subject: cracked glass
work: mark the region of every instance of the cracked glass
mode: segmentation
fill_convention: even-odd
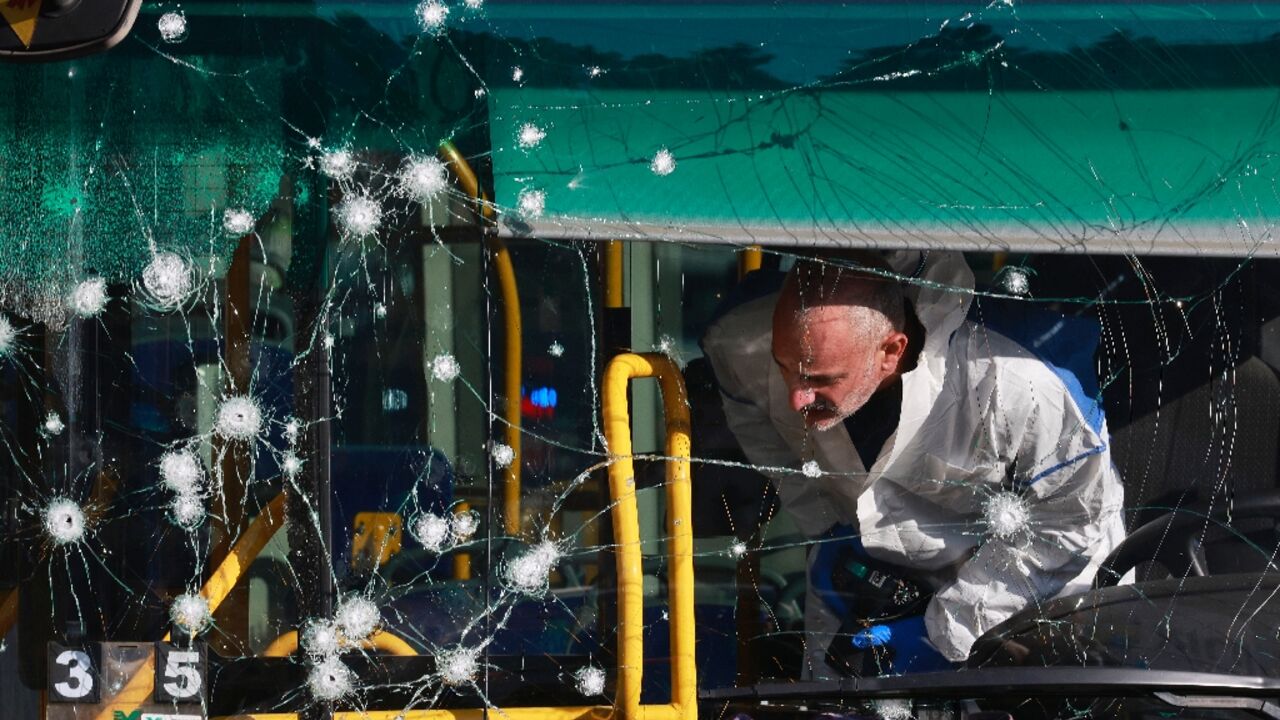
[[[208,2],[144,4],[128,38],[104,54],[0,67],[0,359],[0,717],[87,720],[222,718],[883,718],[1280,717],[1280,493],[1280,299],[1276,244],[1280,4],[1238,2],[502,2]],[[77,11],[75,3],[0,1],[8,32],[28,44]]]

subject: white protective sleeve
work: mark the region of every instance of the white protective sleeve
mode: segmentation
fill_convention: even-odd
[[[975,640],[990,628],[1031,605],[1038,598],[1050,598],[1087,590],[1099,564],[1123,537],[1123,490],[1111,463],[1105,426],[1098,434],[1084,422],[1082,414],[1056,377],[1036,361],[1029,359],[1003,369],[1004,376],[987,387],[988,402],[981,422],[987,435],[1014,459],[1014,481],[1028,486],[1019,493],[1030,515],[1025,529],[1003,538],[990,532],[971,557],[958,568],[956,578],[938,589],[925,614],[930,639],[946,658],[957,661],[966,659]]]

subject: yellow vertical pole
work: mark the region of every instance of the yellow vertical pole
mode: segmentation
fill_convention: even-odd
[[[696,668],[695,647],[696,637],[693,551],[691,481],[689,459],[691,455],[691,428],[690,411],[682,374],[674,362],[666,355],[654,354],[648,357],[659,379],[665,412],[666,442],[666,496],[667,502],[668,568],[672,689],[672,704],[678,708],[682,718],[696,718]]]
[[[618,622],[618,664],[615,702],[622,718],[632,720],[638,717],[643,669],[643,610],[641,553],[638,509],[636,500],[629,411],[627,403],[627,386],[636,369],[635,356],[625,354],[614,357],[606,368],[602,398],[604,426],[611,462],[607,471],[612,501],[613,538],[616,547]]]
[[[763,253],[761,246],[757,245],[752,245],[739,251],[739,271],[738,276],[740,280],[753,271],[758,270],[762,267]]]
[[[512,462],[503,469],[504,481],[503,523],[506,534],[515,535],[521,531],[521,415],[522,327],[517,283],[509,251],[501,239],[492,236],[488,243],[498,278],[503,311],[505,347],[504,378],[504,396],[505,444],[512,448],[514,455]],[[478,212],[482,218],[492,217],[492,208],[480,188],[478,178],[468,162],[451,142],[447,141],[440,145],[440,155],[457,178],[464,192],[478,204]]]
[[[604,308],[622,308],[624,303],[623,296],[623,246],[621,242],[616,240],[611,240],[606,243],[605,250],[605,281]]]
[[[285,504],[285,493],[281,492],[264,507],[239,537],[202,587],[200,593],[208,601],[209,613],[213,615],[280,527],[284,526]],[[118,709],[127,715],[139,706],[151,701],[155,676],[155,659],[152,655],[134,673],[116,694],[111,704],[100,707],[93,720],[113,720]],[[170,634],[166,633],[161,641],[170,642]]]
[[[668,357],[657,353],[615,355],[606,368],[603,401],[604,425],[610,458],[609,473],[617,563],[619,616],[618,653],[619,663],[615,701],[622,719],[641,718],[640,696],[643,674],[643,571],[626,385],[632,378],[657,377],[661,386],[666,420],[668,569],[672,687],[671,708],[679,718],[696,718],[696,687],[693,556],[689,459],[691,450],[689,408],[680,370]]]
[[[522,326],[517,285],[510,253],[500,238],[491,238],[489,244],[499,281],[503,310],[505,337],[504,401],[505,442],[513,451],[513,459],[504,469],[504,498],[503,515],[505,532],[510,535],[520,534],[522,528],[521,507],[521,400]]]

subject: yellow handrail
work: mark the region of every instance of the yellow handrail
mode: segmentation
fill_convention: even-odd
[[[521,513],[521,398],[522,362],[522,323],[517,282],[509,251],[501,238],[491,237],[488,241],[499,283],[503,310],[505,347],[504,391],[505,444],[514,450],[513,461],[504,468],[504,494],[503,519],[505,532],[510,535],[519,534],[522,528]],[[492,218],[492,207],[479,185],[479,179],[465,158],[451,141],[444,141],[439,150],[441,157],[457,178],[463,191],[477,203],[480,216],[486,219]]]
[[[208,602],[210,615],[214,613],[243,575],[245,571],[284,523],[285,496],[283,492],[275,497],[255,518],[202,587],[201,594]],[[155,658],[152,654],[116,695],[111,704],[104,707],[94,720],[112,720],[115,710],[124,710],[126,714],[140,706],[149,702],[154,688]],[[170,642],[170,633],[165,633],[163,642]]]
[[[244,573],[261,552],[284,522],[286,496],[282,491],[257,515],[201,589],[201,594],[208,600],[210,614],[214,613],[238,582]],[[170,637],[166,634],[165,641]]]
[[[617,240],[609,240],[605,246],[605,283],[604,308],[623,308],[623,247],[621,242]]]
[[[515,274],[509,251],[501,239],[492,237],[489,241],[501,290],[505,335],[505,361],[504,382],[505,404],[505,443],[514,450],[511,462],[504,467],[504,498],[503,515],[505,532],[510,535],[517,535],[522,530],[521,509],[521,411],[522,335],[522,322]]]
[[[494,210],[480,187],[478,177],[466,159],[452,141],[445,140],[439,147],[439,153],[443,161],[453,172],[465,194],[477,203],[477,211],[484,220],[492,219]]]
[[[738,276],[740,280],[751,272],[758,270],[762,267],[763,253],[761,246],[757,245],[751,245],[739,251],[739,272]]]
[[[627,394],[629,380],[656,376],[661,387],[665,412],[667,469],[666,476],[670,628],[672,699],[667,707],[677,718],[696,718],[696,688],[693,553],[689,460],[691,449],[689,408],[679,367],[661,353],[615,355],[606,368],[603,386],[604,430],[610,456],[609,476],[617,560],[619,618],[618,637],[619,665],[615,700],[624,719],[647,717],[657,708],[640,706],[643,665],[643,574]]]
[[[404,640],[397,636],[388,632],[379,630],[361,642],[361,647],[365,649],[379,650],[395,656],[414,656],[418,655],[417,651]],[[298,650],[299,634],[297,630],[291,630],[281,635],[271,642],[261,653],[259,657],[288,657]]]
[[[362,710],[334,712],[333,720],[484,720],[496,716],[516,720],[697,720],[695,648],[693,550],[689,461],[691,449],[689,407],[679,368],[663,354],[619,354],[608,363],[603,384],[604,430],[610,453],[609,478],[617,559],[619,615],[617,689],[614,706],[529,707],[490,709],[436,709],[381,711]],[[665,412],[667,468],[666,479],[672,691],[671,703],[642,706],[640,700],[643,666],[643,577],[627,392],[629,380],[656,376],[662,391]],[[223,720],[295,720],[296,715],[284,714],[239,715]],[[297,642],[295,631],[278,639],[273,645]]]

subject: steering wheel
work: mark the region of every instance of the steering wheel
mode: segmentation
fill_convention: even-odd
[[[1268,491],[1244,496],[1229,504],[1224,500],[1216,501],[1211,509],[1206,503],[1197,503],[1173,510],[1143,525],[1129,535],[1101,565],[1094,582],[1095,587],[1115,586],[1127,572],[1143,562],[1157,561],[1177,577],[1201,577],[1209,575],[1210,571],[1200,551],[1200,540],[1211,525],[1226,527],[1235,520],[1262,518],[1280,521],[1280,492]]]

